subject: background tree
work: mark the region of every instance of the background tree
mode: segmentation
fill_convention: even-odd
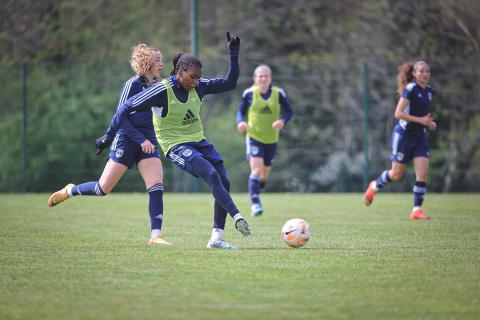
[[[284,87],[294,104],[295,116],[282,135],[276,171],[269,187],[274,191],[361,191],[363,166],[363,67],[365,62],[369,69],[370,105],[369,134],[371,169],[376,172],[388,163],[390,134],[394,124],[393,113],[397,99],[395,77],[398,66],[406,60],[424,59],[431,65],[432,83],[438,93],[434,105],[434,116],[439,124],[439,130],[430,137],[432,152],[430,180],[431,191],[480,191],[480,129],[479,98],[480,51],[479,38],[480,2],[471,0],[413,1],[315,1],[299,0],[287,3],[279,0],[199,1],[199,55],[205,66],[205,76],[224,75],[227,58],[223,34],[228,30],[242,37],[241,77],[236,91],[205,100],[204,116],[207,135],[220,148],[230,170],[234,191],[244,191],[248,168],[244,159],[243,138],[234,131],[235,113],[242,91],[251,84],[251,73],[258,63],[268,63],[273,69],[274,82]],[[22,166],[22,70],[26,72],[29,116],[30,191],[51,191],[68,179],[83,180],[99,174],[104,159],[94,156],[92,141],[105,130],[116,106],[120,86],[131,74],[128,63],[131,46],[143,42],[162,49],[166,59],[165,75],[170,69],[170,59],[177,51],[190,51],[190,1],[123,1],[91,0],[85,1],[63,0],[27,1],[2,1],[0,8],[1,93],[4,99],[0,114],[0,163],[4,169],[0,175],[0,191],[19,191],[21,186]],[[164,162],[166,166],[166,183],[170,190],[192,190],[191,181]],[[119,190],[142,190],[136,178],[128,176],[119,186]],[[407,183],[395,186],[391,190],[410,190]]]

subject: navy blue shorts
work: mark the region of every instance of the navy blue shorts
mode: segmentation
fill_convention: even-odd
[[[153,131],[149,134],[143,133],[150,142],[155,145],[155,151],[150,154],[143,152],[140,145],[131,140],[125,133],[121,132],[117,133],[113,142],[110,149],[109,157],[114,161],[125,165],[130,169],[134,163],[137,163],[144,159],[156,157],[159,158],[159,152],[158,143]]]
[[[194,158],[198,157],[202,157],[213,165],[219,162],[222,162],[223,160],[220,154],[213,145],[208,140],[204,139],[199,142],[193,142],[183,143],[175,146],[168,152],[167,159],[180,168],[194,176],[198,176],[193,173],[192,168],[191,162]]]
[[[407,164],[409,162],[414,158],[419,157],[425,157],[429,158],[430,154],[429,153],[428,146],[425,135],[421,136],[415,135],[407,135],[401,127],[396,126],[392,134],[391,142],[392,146],[392,154],[390,158],[391,161],[396,161],[403,164]]]
[[[246,136],[246,153],[247,161],[249,161],[251,157],[258,157],[263,158],[265,166],[270,166],[272,165],[277,148],[277,143],[267,144],[262,143],[253,139],[253,138]]]

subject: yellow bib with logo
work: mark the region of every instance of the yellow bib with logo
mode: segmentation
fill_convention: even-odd
[[[248,122],[249,128],[246,135],[262,143],[269,144],[278,142],[279,138],[279,131],[272,128],[272,123],[280,118],[280,114],[279,91],[278,87],[272,86],[272,92],[269,98],[265,100],[262,96],[257,86],[254,86],[252,93],[252,102],[248,110]]]
[[[165,117],[153,112],[153,123],[157,139],[164,154],[167,155],[171,148],[179,144],[189,142],[198,142],[205,139],[202,124],[200,117],[200,110],[202,103],[195,89],[188,92],[188,100],[184,103],[178,100],[172,88],[166,79],[161,82],[167,87],[168,105],[168,111]]]

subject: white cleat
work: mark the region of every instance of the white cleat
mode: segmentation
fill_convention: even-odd
[[[263,212],[263,208],[262,208],[261,204],[257,203],[255,204],[253,204],[251,210],[251,215],[254,217],[260,216]]]
[[[210,249],[218,249],[233,250],[237,250],[237,247],[234,246],[222,240],[216,241],[214,241],[210,240],[207,245],[207,248]]]

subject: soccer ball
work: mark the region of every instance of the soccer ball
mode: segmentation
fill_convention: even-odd
[[[282,228],[282,237],[284,241],[287,245],[291,247],[298,248],[304,246],[308,241],[310,237],[310,228],[308,223],[302,219],[296,218],[287,221]]]

